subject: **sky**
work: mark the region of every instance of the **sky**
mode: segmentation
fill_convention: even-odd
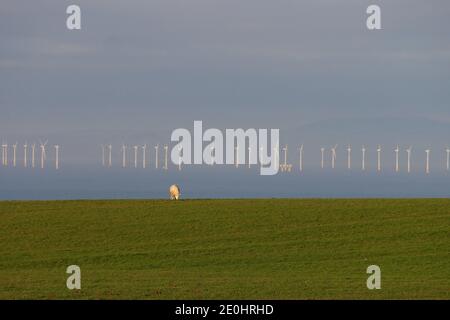
[[[289,144],[294,151],[300,143],[305,145],[305,164],[315,172],[320,160],[320,148],[338,144],[338,169],[344,172],[344,145],[367,146],[371,167],[377,144],[383,145],[386,168],[393,167],[393,149],[397,143],[402,147],[402,166],[406,147],[412,144],[414,152],[413,165],[416,171],[423,170],[426,148],[432,148],[432,168],[443,174],[444,150],[450,142],[450,3],[445,0],[398,0],[394,1],[330,0],[252,0],[48,1],[4,0],[0,6],[0,137],[1,141],[25,143],[48,139],[50,144],[61,144],[63,178],[50,179],[55,173],[40,174],[0,167],[0,198],[33,198],[72,197],[74,180],[78,189],[86,189],[89,179],[71,179],[81,175],[98,176],[98,187],[91,192],[77,193],[78,197],[107,197],[108,177],[118,183],[113,195],[137,196],[133,183],[141,178],[115,171],[113,178],[99,168],[100,144],[112,143],[115,147],[114,162],[119,163],[119,148],[122,143],[160,145],[170,142],[170,133],[177,128],[193,129],[193,120],[202,120],[205,128],[279,128],[281,142]],[[335,175],[327,188],[320,182],[325,173],[310,176],[310,181],[318,185],[310,190],[301,182],[285,175],[272,180],[259,180],[251,175],[231,173],[225,168],[215,168],[214,178],[208,183],[217,188],[220,180],[234,174],[244,188],[239,195],[290,196],[442,196],[449,185],[440,175],[431,177],[419,176],[415,181],[439,188],[423,190],[404,177],[398,179],[403,191],[390,190],[391,173],[384,173],[385,179],[375,183],[373,187],[361,193],[360,176],[356,173],[344,189],[338,190],[345,178]],[[202,191],[203,176],[211,177],[209,169],[192,170],[187,173],[172,173],[158,182],[162,186],[144,196],[162,197],[169,181],[184,180],[194,195],[218,196],[213,192]],[[369,31],[366,27],[366,9],[371,3],[381,6],[382,30]],[[72,4],[81,6],[82,30],[67,30],[65,9]],[[236,179],[219,187],[222,196],[237,196],[234,188]],[[44,194],[38,190],[44,176],[55,186]],[[302,187],[302,194],[279,191],[288,185]],[[289,161],[299,161],[292,150]],[[265,192],[254,192],[258,188],[264,188]],[[154,171],[148,179],[160,174]]]

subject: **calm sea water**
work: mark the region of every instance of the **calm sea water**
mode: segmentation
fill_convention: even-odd
[[[257,168],[238,168],[213,166],[185,167],[181,172],[174,168],[167,171],[150,169],[87,167],[62,167],[59,171],[49,169],[0,168],[0,200],[29,199],[72,199],[167,198],[168,187],[175,182],[180,185],[183,198],[256,198],[305,197],[448,197],[450,193],[450,175],[443,170],[427,175],[423,173],[402,173],[386,172],[378,173],[374,172],[348,171],[344,169],[334,170],[330,169],[300,172],[280,173],[275,176],[260,176]]]

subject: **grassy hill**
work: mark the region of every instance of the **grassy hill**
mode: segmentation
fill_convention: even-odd
[[[36,298],[40,299],[75,298],[103,299],[107,298],[168,299],[339,299],[345,298],[368,299],[378,298],[423,299],[450,298],[450,201],[445,199],[412,200],[362,199],[329,200],[319,199],[263,199],[259,200],[191,200],[177,201],[151,200],[0,202],[0,299]],[[366,286],[366,268],[372,264],[380,265],[382,274],[382,290],[368,290]],[[73,264],[81,266],[82,289],[71,291],[66,288],[66,267]]]

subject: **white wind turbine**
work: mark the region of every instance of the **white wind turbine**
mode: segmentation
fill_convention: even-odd
[[[55,167],[57,171],[59,168],[59,150],[60,146],[58,145],[54,145],[55,151]]]
[[[366,149],[364,145],[363,144],[361,151],[362,149],[362,170],[365,171],[365,157]]]
[[[13,167],[16,167],[16,155],[17,147],[18,143],[16,141],[16,143],[12,145],[13,149]]]
[[[283,165],[280,166],[282,171],[285,171],[290,172],[292,168],[292,165],[288,164],[287,161],[288,149],[288,145],[286,144],[282,149],[284,152],[284,161]]]
[[[31,158],[32,162],[31,160],[32,166],[32,168],[35,168],[35,149],[36,145],[34,142],[31,146],[32,155],[31,153],[32,160]]]
[[[159,154],[158,156],[159,150],[159,144],[158,144],[154,147],[155,149],[155,168],[158,169],[158,162]]]
[[[7,166],[8,164],[8,145],[5,141],[2,145],[2,162],[3,166]]]
[[[350,171],[351,167],[351,145],[348,145],[347,150],[347,167]]]
[[[410,146],[407,150],[406,148],[407,158],[407,172],[410,173],[411,169],[411,156],[412,146]]]
[[[250,162],[251,156],[251,148],[249,145],[248,150],[248,168],[251,168],[251,160]]]
[[[127,147],[124,143],[122,146],[122,168],[126,168],[126,156],[127,152],[126,151]]]
[[[302,144],[299,149],[299,171],[302,172],[303,170],[303,144]]]
[[[164,146],[165,156],[165,161],[164,168],[162,169],[167,170],[168,170],[168,146],[166,145]]]
[[[112,165],[112,146],[110,143],[108,146],[109,155],[108,156],[108,166],[111,167]]]
[[[377,171],[380,172],[381,170],[381,145],[378,145],[377,150]]]
[[[237,146],[235,146],[235,150],[236,158],[235,167],[238,168],[239,166],[239,147]]]
[[[137,164],[138,160],[137,161],[138,153],[138,145],[134,145],[136,146],[133,146],[134,150],[134,168],[137,168]]]
[[[425,150],[426,154],[426,174],[429,174],[430,172],[430,151],[431,151],[430,149],[427,149]]]
[[[335,167],[336,156],[336,152],[337,144],[335,146],[331,148],[331,155],[332,169],[336,168]]]
[[[321,167],[323,170],[324,166],[324,154],[325,148],[322,147],[321,150]]]
[[[395,171],[398,172],[399,170],[399,147],[397,144],[396,149],[394,149],[395,153]]]
[[[147,146],[145,143],[142,147],[143,156],[143,160],[142,165],[144,170],[146,167],[146,150]]]
[[[24,166],[26,169],[27,165],[27,150],[28,146],[26,141],[23,147],[24,147]]]
[[[447,147],[446,150],[446,170],[449,171],[450,169],[450,148]]]
[[[44,168],[46,157],[46,153],[45,148],[47,144],[48,141],[46,140],[44,143],[40,142],[41,156],[41,169],[45,169]]]

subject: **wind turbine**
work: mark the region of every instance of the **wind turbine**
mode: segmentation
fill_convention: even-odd
[[[102,143],[101,147],[102,151],[102,165],[104,168],[105,164],[105,147]]]
[[[333,170],[335,167],[336,156],[336,152],[337,144],[335,146],[331,148],[331,152],[332,158],[331,156],[332,168]]]
[[[164,146],[165,154],[165,161],[164,168],[162,169],[167,170],[168,170],[168,146],[166,145]]]
[[[8,146],[6,142],[2,144],[2,162],[3,166],[7,166],[8,164],[8,158],[7,160],[8,152]]]
[[[154,147],[155,149],[155,168],[158,169],[158,156],[159,148],[159,144],[158,144]]]
[[[16,141],[16,143],[12,145],[13,149],[13,167],[16,167],[16,152],[18,143]]]
[[[426,174],[429,174],[430,172],[430,151],[431,151],[430,149],[427,149],[425,150],[426,154]]]
[[[446,168],[448,172],[450,169],[450,148],[447,147],[446,152],[447,157],[446,160]]]
[[[239,155],[238,157],[239,153],[239,146],[236,146],[235,149],[236,158],[235,167],[238,168],[239,166]]]
[[[31,146],[32,156],[32,168],[35,168],[35,149],[36,145],[34,142]]]
[[[122,168],[126,168],[126,151],[127,147],[124,143],[122,146]]]
[[[407,172],[410,173],[411,165],[411,156],[412,146],[410,146],[407,150],[406,148],[407,156]]]
[[[47,144],[48,141],[46,140],[44,143],[40,142],[41,156],[41,169],[44,169],[44,165],[46,158],[46,153],[45,148]]]
[[[399,170],[399,147],[397,144],[396,149],[394,149],[395,153],[395,171],[398,172]]]
[[[249,145],[248,150],[248,168],[251,168],[251,148]]]
[[[299,149],[299,171],[302,172],[303,170],[303,144],[302,144]]]
[[[57,145],[54,145],[55,151],[55,167],[57,171],[59,168],[59,147],[61,146]]]
[[[111,167],[112,165],[112,145],[110,144],[108,145],[109,153],[108,166]]]
[[[325,148],[322,147],[321,150],[321,167],[323,170],[324,166],[324,154]]]
[[[284,164],[282,166],[282,171],[285,171],[290,172],[292,168],[292,165],[287,163],[288,147],[287,143],[283,149],[284,153]]]
[[[379,173],[381,170],[381,145],[378,145],[377,150],[377,169]]]
[[[366,149],[364,145],[363,144],[361,151],[362,149],[362,170],[365,171],[365,157]]]
[[[347,167],[350,171],[351,167],[351,147],[352,146],[348,145],[347,150]]]
[[[138,147],[136,144],[134,147],[133,145],[134,151],[134,167],[137,168],[137,159],[138,151]]]
[[[142,147],[143,157],[143,163],[142,163],[144,170],[146,167],[146,150],[147,146],[145,143]]]
[[[27,165],[27,149],[28,147],[27,142],[25,142],[24,147],[24,166],[26,169]]]

